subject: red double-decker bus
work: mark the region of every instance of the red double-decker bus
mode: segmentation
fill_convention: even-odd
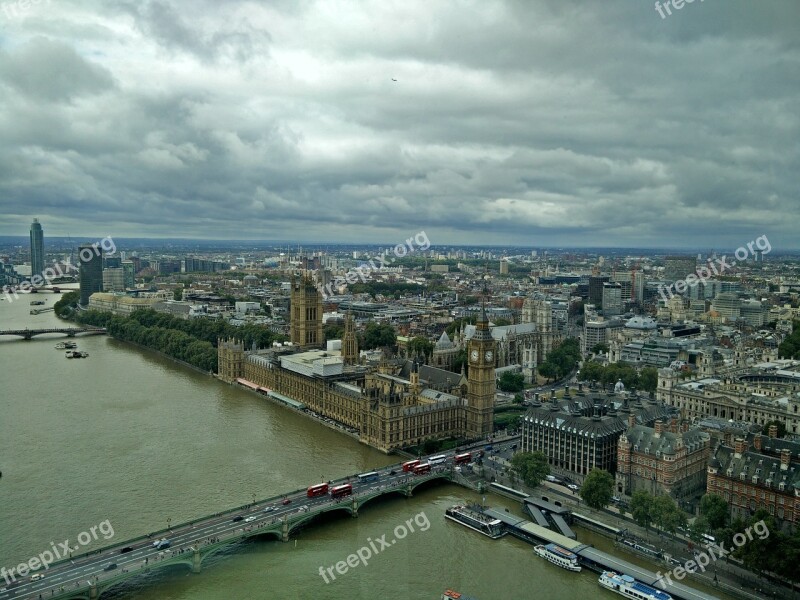
[[[465,453],[463,454],[459,454],[455,455],[454,459],[454,463],[457,464],[469,463],[472,459],[472,457],[470,453]]]
[[[352,495],[352,484],[343,484],[330,488],[330,494],[332,498],[337,498]]]
[[[418,460],[413,460],[405,462],[402,465],[402,470],[405,472],[409,472],[413,471],[414,467],[415,467],[420,464],[421,461],[417,459]]]
[[[413,467],[413,474],[422,474],[427,473],[431,471],[431,465],[428,463],[422,463]]]
[[[314,485],[308,487],[307,492],[307,497],[311,498],[315,497],[327,495],[329,487],[327,483],[322,483]]]

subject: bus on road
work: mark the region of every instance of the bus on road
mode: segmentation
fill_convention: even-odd
[[[437,455],[429,458],[428,463],[432,465],[440,464],[445,462],[447,460],[447,456],[445,455]]]
[[[421,461],[417,459],[418,460],[413,460],[405,462],[402,465],[402,470],[405,472],[409,472],[413,471],[414,467],[415,467],[420,464]]]
[[[378,472],[373,471],[367,473],[359,474],[358,477],[361,482],[366,482],[375,481],[379,479],[380,475]]]
[[[352,484],[343,484],[330,488],[330,494],[332,498],[338,498],[351,495],[352,493]]]
[[[430,463],[422,463],[413,467],[413,473],[418,475],[421,474],[428,473],[431,471],[431,467]]]
[[[465,453],[463,454],[459,454],[455,455],[454,459],[454,463],[457,464],[469,463],[472,459],[472,455],[469,453]]]
[[[326,495],[329,487],[327,483],[323,483],[314,485],[308,487],[307,492],[307,497],[311,498]]]

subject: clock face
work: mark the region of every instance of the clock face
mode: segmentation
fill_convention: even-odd
[[[493,352],[491,351],[486,351],[485,355],[485,359],[490,362],[493,358]]]
[[[474,361],[478,360],[479,354],[477,350],[473,350],[471,353],[471,359]]]

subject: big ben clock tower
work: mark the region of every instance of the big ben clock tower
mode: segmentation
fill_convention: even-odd
[[[468,345],[468,356],[469,364],[467,390],[466,429],[465,436],[469,439],[476,439],[485,437],[493,433],[493,415],[496,387],[495,373],[496,357],[496,343],[490,332],[488,319],[482,306],[480,315],[476,323],[476,329]]]

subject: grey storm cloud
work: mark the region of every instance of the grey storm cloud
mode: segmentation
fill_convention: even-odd
[[[424,229],[434,244],[483,244],[659,246],[733,245],[765,233],[776,247],[797,247],[800,80],[800,5],[792,0],[693,2],[663,20],[651,3],[623,0],[595,3],[572,1],[405,2],[103,1],[44,0],[35,4],[1,0],[0,9],[0,234],[23,234],[36,215],[52,235],[116,232],[116,236],[238,238],[392,242]]]

